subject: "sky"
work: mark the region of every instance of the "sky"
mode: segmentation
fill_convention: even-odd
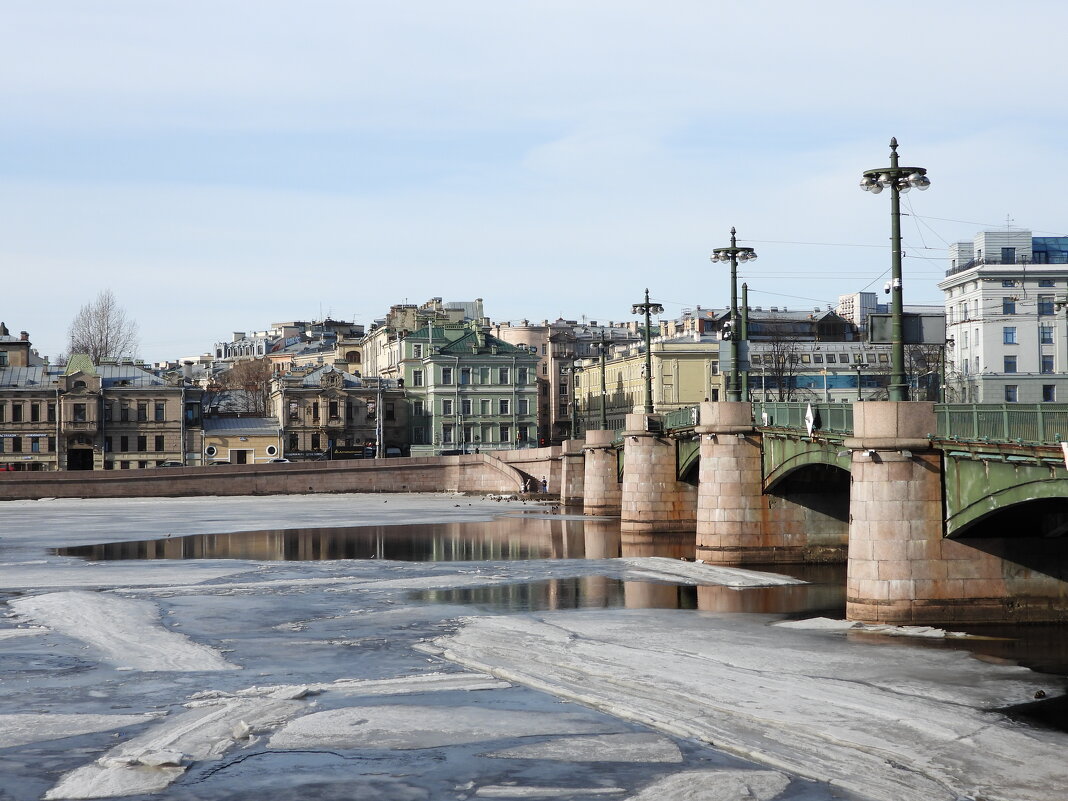
[[[1064,59],[1056,32],[1068,29],[1068,5],[1061,2],[776,2],[573,0],[372,3],[361,0],[154,0],[4,0],[0,13],[0,317],[14,333],[26,329],[42,356],[62,352],[69,323],[81,306],[109,288],[140,327],[140,357],[153,362],[208,352],[216,342],[281,321],[330,317],[369,324],[397,303],[482,298],[492,320],[628,321],[646,286],[671,318],[698,305],[723,308],[730,300],[729,268],[708,261],[712,248],[728,246],[731,226],[760,257],[738,269],[753,306],[824,307],[849,292],[881,290],[890,270],[889,192],[875,197],[858,189],[862,171],[889,164],[889,138],[897,137],[902,164],[927,167],[931,189],[903,196],[905,303],[940,303],[948,245],[1009,224],[1042,235],[1068,234],[1068,196],[1058,182],[1068,171]]]

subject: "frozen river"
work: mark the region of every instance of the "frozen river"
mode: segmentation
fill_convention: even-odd
[[[842,624],[840,578],[822,571],[785,575],[715,567],[656,556],[647,544],[621,542],[613,521],[567,519],[534,504],[436,495],[322,495],[281,497],[7,502],[0,510],[0,800],[75,798],[260,799],[608,799],[673,801],[870,799],[892,801],[1060,801],[1068,796],[1068,735],[1003,712],[1043,697],[1042,705],[1059,705],[1065,680],[1011,662],[1012,642],[969,640],[939,631],[858,628]],[[674,543],[666,555],[684,554],[686,543]]]

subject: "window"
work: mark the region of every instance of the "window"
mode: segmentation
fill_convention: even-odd
[[[462,431],[463,443],[473,442],[473,427],[470,425],[464,425]]]
[[[1044,324],[1040,326],[1040,344],[1054,344],[1054,328],[1052,325]]]
[[[505,443],[510,441],[511,437],[511,426],[507,424],[500,424],[500,442]]]
[[[295,421],[299,420],[299,404],[295,401],[290,401],[288,405],[288,415],[290,420]]]
[[[311,449],[317,451],[321,449],[321,435],[318,433],[311,433]]]
[[[522,425],[517,427],[517,440],[520,442],[524,442],[528,441],[529,437],[528,432],[528,426]]]
[[[30,403],[30,422],[40,422],[40,403]]]
[[[505,415],[510,414],[510,399],[499,399],[498,404],[498,414]]]
[[[863,355],[858,353],[853,354],[853,364],[863,364]]]
[[[330,400],[328,405],[329,417],[331,419],[339,419],[339,405],[337,400]]]
[[[491,372],[489,367],[479,367],[479,384],[486,385],[490,384],[490,378]]]
[[[529,399],[525,398],[521,398],[517,400],[517,413],[520,415],[525,415],[529,414]]]
[[[1002,287],[1007,288],[1011,288],[1016,286],[1015,280],[1011,280],[1005,279],[1007,280],[1002,280]]]
[[[165,422],[165,402],[156,401],[154,404],[154,420],[157,422]]]
[[[542,375],[547,375],[548,373],[548,366],[545,362],[541,365],[541,369]]]
[[[422,370],[414,370],[412,373],[412,385],[416,387],[420,387],[424,385],[424,375]]]
[[[50,435],[47,439],[47,447],[48,451],[54,453],[56,450],[56,440],[55,436]]]
[[[129,436],[120,436],[120,446],[119,448],[120,452],[129,452]]]
[[[425,412],[424,411],[424,402],[421,400],[416,400],[412,402],[412,412],[413,416],[423,416]]]
[[[529,370],[525,367],[518,367],[516,375],[516,383],[519,385],[526,385],[529,381]]]
[[[480,415],[487,416],[491,414],[491,400],[487,399],[480,399]]]
[[[801,361],[803,364],[807,364],[811,363],[811,355],[807,353],[803,353],[805,354],[801,354]]]
[[[0,422],[4,422],[6,414],[6,404],[0,402]]]
[[[962,336],[962,346],[965,348],[969,347],[969,332],[965,329]]]
[[[1037,302],[1039,316],[1052,316],[1054,313],[1054,295],[1038,295]]]
[[[461,414],[465,416],[471,416],[473,412],[472,411],[472,400],[469,398],[463,398],[461,401]]]
[[[292,433],[288,435],[288,441],[287,450],[291,451],[295,451],[299,449],[299,438],[298,434]]]
[[[1012,315],[1016,314],[1016,307],[1015,305],[1016,301],[1015,297],[1002,297],[1002,314],[1007,315]]]
[[[836,355],[832,353],[828,353],[826,356],[826,362],[829,364],[836,364]]]
[[[510,368],[506,367],[499,367],[498,370],[498,383],[503,385],[510,384]]]
[[[33,453],[40,453],[40,438],[36,437],[30,438],[30,451]]]
[[[813,362],[816,364],[824,364],[823,354],[813,354]]]
[[[6,351],[0,351],[0,367],[6,367],[8,364],[8,355]]]
[[[1017,373],[1017,358],[1014,354],[1010,356],[1004,356],[1003,372],[1008,373]]]
[[[75,403],[73,406],[73,420],[76,422],[86,422],[87,416],[87,405],[84,403]],[[21,406],[16,407],[20,413],[19,417],[21,420]]]
[[[1043,354],[1041,357],[1041,364],[1040,371],[1044,374],[1052,374],[1054,371],[1054,356],[1050,354]]]
[[[148,405],[147,401],[137,401],[137,422],[144,422],[148,420]]]
[[[412,429],[412,444],[423,445],[427,444],[427,432],[425,427],[416,427]]]
[[[1017,330],[1015,326],[1007,326],[1003,328],[1003,344],[1017,344],[1017,337],[1016,332]]]
[[[460,385],[468,385],[472,383],[472,371],[470,367],[465,367],[460,369]]]
[[[11,439],[12,449],[12,453],[18,453],[22,452],[22,437],[14,437]]]
[[[137,452],[143,452],[147,451],[147,435],[137,435]]]
[[[311,408],[311,415],[313,421],[318,421],[320,416],[319,413],[319,404],[317,401],[312,403]]]
[[[23,407],[21,403],[12,403],[12,422],[23,422]],[[85,404],[81,404],[84,410]]]
[[[451,416],[454,414],[453,401],[450,399],[442,399],[442,414],[446,416]]]
[[[1050,288],[1055,287],[1055,283],[1054,279],[1040,279],[1038,282],[1038,286],[1044,288]]]
[[[442,425],[442,444],[449,444],[453,443],[454,433],[454,426],[450,424]]]
[[[1004,399],[1006,403],[1015,403],[1018,399],[1018,385],[1004,385]]]
[[[130,468],[130,462],[128,461],[121,461],[120,464],[120,469],[125,470],[131,469]]]
[[[120,404],[120,422],[128,422],[130,419],[130,411],[128,402],[124,401]]]
[[[559,393],[562,397],[567,397],[569,393],[568,390],[568,386],[567,382],[561,382],[560,386]]]
[[[453,368],[443,367],[441,369],[441,383],[444,385],[453,385]]]
[[[103,439],[103,445],[105,454],[113,450],[112,438],[109,436],[105,436]]]
[[[412,354],[414,358],[423,358],[423,344],[413,344]]]
[[[561,402],[559,405],[559,414],[562,418],[568,416],[569,412],[569,404],[566,402]]]
[[[165,439],[164,435],[154,435],[154,450],[157,452],[161,452],[165,450]]]
[[[1056,402],[1056,389],[1055,385],[1042,385],[1042,402]]]

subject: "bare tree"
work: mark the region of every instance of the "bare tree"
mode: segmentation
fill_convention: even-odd
[[[240,361],[220,376],[219,381],[221,388],[228,393],[228,411],[257,416],[266,416],[269,404],[272,369],[270,360],[265,358]]]
[[[138,346],[138,328],[136,322],[128,318],[124,309],[119,306],[113,292],[109,289],[100,292],[95,300],[81,307],[71,324],[68,333],[68,354],[87,353],[95,365],[106,357],[133,356]]]

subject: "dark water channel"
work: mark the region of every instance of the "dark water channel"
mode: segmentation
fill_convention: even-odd
[[[523,513],[480,522],[267,530],[177,537],[61,548],[55,554],[89,560],[234,559],[262,561],[379,560],[414,562],[511,562],[540,559],[603,559],[654,556],[691,558],[694,552],[694,534],[640,538],[621,534],[618,519]],[[597,575],[525,580],[492,585],[412,592],[411,600],[433,603],[468,604],[499,612],[521,612],[556,609],[655,608],[770,614],[786,618],[845,617],[845,565],[771,565],[751,568],[803,578],[808,584],[744,589],[626,580]],[[930,640],[851,632],[847,636],[868,641],[967,650],[980,659],[1020,664],[1045,673],[1068,675],[1068,627],[1020,624],[1016,626],[950,626],[981,638]],[[1067,725],[1065,704],[1047,703],[1020,709],[1020,714],[1063,729]]]

